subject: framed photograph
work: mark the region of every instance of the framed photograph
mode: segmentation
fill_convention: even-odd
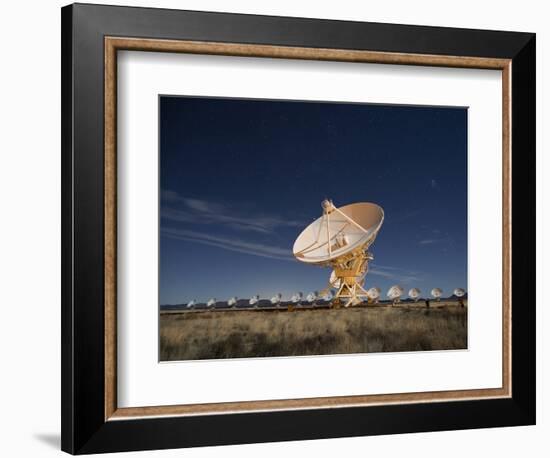
[[[62,449],[77,454],[535,424],[535,34],[76,4],[62,10]]]

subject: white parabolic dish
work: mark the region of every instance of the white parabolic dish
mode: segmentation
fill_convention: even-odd
[[[384,213],[381,207],[373,203],[360,202],[339,207],[338,210],[348,216],[350,221],[336,211],[331,212],[327,222],[327,216],[323,215],[305,228],[295,241],[293,248],[294,256],[302,262],[321,265],[326,264],[362,246],[368,248],[374,241],[384,219]]]

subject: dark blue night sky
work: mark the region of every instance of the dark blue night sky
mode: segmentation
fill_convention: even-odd
[[[287,299],[296,291],[310,292],[326,287],[330,269],[301,264],[292,257],[293,241],[307,224],[321,215],[321,201],[328,197],[338,206],[360,201],[375,202],[385,210],[385,220],[377,239],[370,250],[375,256],[364,286],[380,286],[384,294],[392,284],[419,287],[426,296],[433,287],[443,288],[445,297],[456,287],[467,288],[467,108],[400,106],[336,103],[174,97],[161,96],[160,100],[160,179],[161,195],[160,248],[160,304],[185,303],[192,299],[205,302],[211,296],[223,301],[232,296],[248,298],[255,294],[268,298],[279,292]]]

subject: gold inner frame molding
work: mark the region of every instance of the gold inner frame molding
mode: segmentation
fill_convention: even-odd
[[[511,397],[511,207],[511,60],[489,58],[380,52],[356,50],[330,49],[261,45],[113,37],[104,37],[104,206],[105,225],[104,234],[105,352],[104,409],[106,421],[125,420],[149,417],[239,413],[263,411],[307,409],[468,400]],[[502,303],[503,310],[502,345],[502,388],[364,395],[236,402],[119,408],[117,402],[117,294],[117,252],[117,144],[117,54],[119,50],[272,58],[429,66],[471,68],[500,70],[502,74],[502,222],[503,238],[502,251],[503,261],[502,270],[503,280]]]

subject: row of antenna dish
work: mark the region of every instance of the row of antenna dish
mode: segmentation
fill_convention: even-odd
[[[404,289],[398,285],[394,285],[388,290],[387,295],[388,298],[394,301],[398,301],[404,294]],[[421,294],[421,290],[418,288],[411,288],[408,292],[408,297],[416,301],[420,298]],[[379,288],[370,288],[367,292],[369,299],[374,300],[379,298],[381,292]],[[435,299],[439,301],[443,294],[443,290],[440,288],[433,288],[430,292],[430,295]],[[461,298],[465,296],[466,292],[463,288],[455,288],[452,294],[456,297]]]
[[[332,300],[333,296],[331,292],[326,293],[320,296],[316,291],[308,294],[304,297],[303,293],[300,292],[293,294],[290,301],[295,304],[303,302],[304,300],[309,303],[313,303],[317,300],[321,299],[328,302],[328,301]],[[270,304],[277,306],[282,302],[282,294],[278,293],[270,299]],[[258,306],[260,299],[260,295],[255,295],[248,300],[248,304],[251,306]],[[228,307],[233,307],[237,305],[238,299],[235,295],[234,297],[229,298],[227,302]],[[211,298],[205,303],[208,308],[214,307],[218,302],[216,298]],[[192,308],[199,303],[195,300],[192,300],[186,304],[186,308]]]
[[[326,291],[321,294],[314,290],[305,296],[301,291],[291,295],[290,302],[294,304],[299,304],[305,302],[312,304],[319,299],[329,303],[335,296],[331,291]],[[404,294],[405,290],[400,285],[393,285],[387,292],[387,298],[397,303]],[[381,289],[377,287],[371,287],[367,292],[368,299],[372,302],[378,302],[381,295]],[[421,292],[420,288],[411,288],[408,292],[408,297],[416,301],[420,300]],[[443,294],[443,290],[439,288],[433,288],[430,293],[435,300],[440,300]],[[279,293],[270,298],[271,305],[278,306],[282,301],[283,295]],[[260,301],[260,295],[255,295],[248,300],[249,306],[257,307]],[[453,292],[453,296],[460,298],[464,297],[466,293],[464,289],[460,288],[456,288]],[[238,298],[234,296],[227,300],[227,307],[233,307],[237,306]],[[206,303],[206,308],[213,308],[218,302],[216,298],[211,298]],[[194,308],[198,301],[192,300],[186,304],[186,308]]]

